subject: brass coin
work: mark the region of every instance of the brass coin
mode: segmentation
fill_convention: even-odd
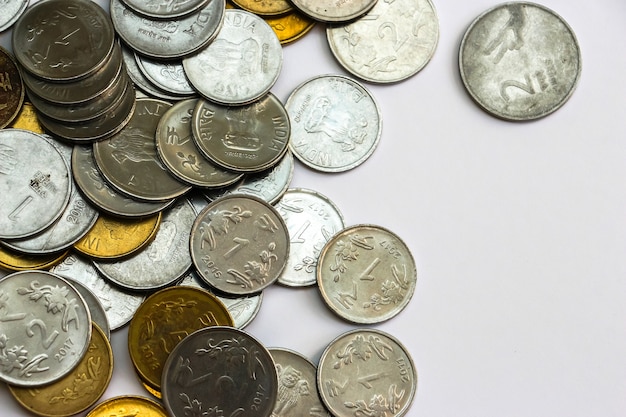
[[[103,331],[97,325],[92,324],[92,337],[86,354],[73,371],[61,379],[51,384],[34,388],[26,388],[9,385],[9,391],[20,404],[31,412],[41,416],[50,417],[67,417],[81,412],[92,406],[103,395],[109,384],[113,371],[113,354],[111,346]]]
[[[115,259],[127,256],[141,249],[150,243],[156,234],[161,221],[162,214],[159,212],[158,214],[150,217],[139,219],[126,219],[113,217],[102,214],[98,219],[90,231],[80,240],[74,244],[74,249],[89,257],[100,259]]]
[[[168,417],[164,408],[156,402],[147,398],[139,396],[127,395],[129,396],[120,396],[111,398],[99,404],[86,415],[86,417],[117,417],[130,416],[153,417]]]
[[[152,294],[140,306],[131,320],[128,331],[128,341],[131,360],[142,383],[157,392],[155,396],[160,397],[161,376],[165,362],[169,354],[182,339],[196,330],[210,326],[234,326],[234,322],[225,305],[216,297],[207,291],[192,287],[175,286],[164,289]]]
[[[46,133],[38,118],[36,112],[35,108],[31,102],[24,102],[21,108],[16,117],[13,121],[9,127],[12,128],[16,128],[26,130],[40,134]]]
[[[44,255],[35,255],[25,254],[0,246],[0,267],[12,271],[37,270],[42,270],[50,268],[63,260],[68,252],[48,254]]]
[[[268,16],[279,16],[291,12],[294,8],[291,2],[286,0],[232,0],[233,3],[240,8],[263,17]]]
[[[315,26],[316,21],[297,11],[293,11],[283,16],[264,19],[271,27],[277,36],[281,44],[284,45],[298,40],[308,33]]]
[[[16,62],[10,53],[0,46],[0,129],[9,125],[15,118],[19,112],[24,101],[25,91],[23,81]]]

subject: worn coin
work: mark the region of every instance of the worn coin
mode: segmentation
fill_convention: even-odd
[[[155,401],[141,396],[131,395],[126,395],[110,398],[100,403],[87,413],[86,417],[126,417],[130,409],[131,416],[159,417],[169,417],[162,405]]]
[[[265,20],[275,32],[281,44],[285,45],[300,39],[309,32],[315,26],[316,21],[303,14],[296,10],[294,10],[283,16],[269,17],[264,17]]]
[[[110,339],[110,327],[104,306],[94,292],[81,282],[69,277],[60,275],[73,286],[83,298],[90,312],[92,322],[95,323],[109,341]],[[50,271],[55,268],[59,267],[59,265],[55,265]]]
[[[508,2],[488,10],[475,19],[465,33],[459,50],[459,65],[462,80],[468,92],[478,105],[492,115],[506,120],[517,121],[531,120],[543,117],[559,109],[572,95],[581,74],[581,53],[575,34],[568,24],[553,11],[541,5],[524,2]]]
[[[258,172],[271,168],[279,161],[288,149],[290,130],[289,116],[285,108],[278,98],[271,93],[268,93],[251,104],[240,106],[226,106],[212,103],[206,100],[199,101],[193,113],[192,123],[193,139],[200,150],[206,157],[220,167],[237,172]]]
[[[202,96],[214,102],[227,105],[242,105],[251,103],[268,93],[277,80],[281,70],[283,61],[282,47],[276,35],[268,24],[261,18],[244,10],[228,9],[225,13],[223,25],[216,38],[196,54],[183,59],[183,65],[190,82]]]
[[[0,192],[4,203],[0,205],[0,238],[11,239],[27,237],[42,231],[56,221],[62,214],[69,201],[71,186],[71,180],[68,167],[58,150],[39,134],[19,129],[1,129],[0,136]]]
[[[92,330],[90,313],[82,297],[68,282],[53,274],[42,271],[22,271],[8,275],[0,281],[0,304],[2,304],[0,326],[0,359],[3,365],[0,369],[0,379],[10,384],[26,387],[44,385],[58,380],[68,374],[80,361],[88,348]]]
[[[75,253],[71,252],[59,263],[51,268],[50,271],[55,274],[81,283],[93,292],[102,304],[110,327],[112,331],[119,329],[128,323],[146,297],[144,293],[126,291],[110,283],[99,274],[90,260]]]
[[[285,223],[274,207],[259,199],[248,196],[231,195],[221,198],[209,204],[198,216],[194,223],[191,234],[190,243],[192,260],[202,278],[212,287],[229,294],[243,295],[257,293],[276,281],[284,268],[289,251],[289,237]]]
[[[147,79],[158,88],[167,92],[175,96],[186,97],[197,95],[196,91],[190,84],[184,71],[181,60],[170,60],[166,61],[154,59],[135,53],[135,59],[139,68]]]
[[[26,254],[12,250],[4,246],[0,246],[0,268],[13,271],[40,270],[50,268],[63,260],[67,252],[56,253],[43,255],[38,255]]]
[[[335,204],[327,197],[316,191],[300,188],[294,188],[288,190],[278,202],[276,208],[286,223],[290,238],[290,251],[285,269],[279,278],[278,283],[288,286],[296,287],[313,285],[317,283],[316,270],[319,256],[322,249],[329,239],[344,228],[344,221],[343,216]]]
[[[112,348],[105,334],[97,325],[93,325],[90,344],[84,356],[75,369],[58,381],[44,386],[32,388],[19,387],[12,385],[8,385],[9,391],[18,402],[26,409],[31,412],[44,417],[68,417],[83,412],[96,403],[104,393],[108,386],[113,373],[113,355]]]
[[[288,0],[232,0],[233,3],[240,8],[260,16],[276,16],[285,14],[290,12],[294,9],[292,3]]]
[[[161,380],[163,369],[168,356],[185,337],[197,330],[209,326],[233,326],[233,320],[225,306],[212,294],[202,289],[184,286],[174,286],[156,292],[149,296],[139,308],[130,323],[128,333],[128,348],[132,362],[141,380],[147,385],[158,391],[162,389]]]
[[[363,224],[348,227],[333,236],[326,244],[320,253],[316,272],[318,285],[322,297],[329,308],[340,317],[353,323],[370,324],[385,321],[399,314],[409,302],[415,290],[417,275],[415,261],[408,247],[396,234],[380,226]]]
[[[0,32],[8,30],[21,16],[24,12],[28,6],[30,0],[6,0],[2,2],[3,8],[3,13],[0,17]]]
[[[295,351],[283,348],[268,348],[269,352],[274,360],[277,372],[278,382],[278,391],[276,404],[272,415],[279,417],[298,417],[302,416],[331,417],[320,397],[317,387],[316,379],[317,367],[307,358]]]
[[[286,103],[291,122],[291,134],[290,148],[297,159],[314,170],[325,172],[342,172],[355,168],[367,160],[372,155],[380,140],[382,128],[382,115],[374,98],[364,86],[349,77],[338,75],[322,75],[310,79],[299,85],[290,95]]]
[[[162,385],[163,399],[165,407],[172,417],[186,417],[189,409],[197,410],[201,413],[219,409],[225,416],[250,417],[269,417],[276,402],[278,387],[275,365],[270,353],[258,340],[241,330],[230,327],[217,326],[204,328],[191,334],[176,346],[169,356],[164,367]]]
[[[426,66],[434,54],[439,39],[439,23],[435,8],[430,0],[404,0],[402,1],[379,1],[367,14],[352,22],[341,25],[329,25],[326,31],[328,43],[334,56],[343,67],[357,77],[374,83],[389,83],[401,81],[417,73]]]
[[[204,6],[209,0],[163,0],[155,1],[133,0],[123,0],[126,5],[138,13],[145,16],[157,19],[171,19],[184,16],[190,14]]]
[[[163,114],[158,124],[156,132],[156,139],[157,151],[163,164],[168,168],[170,172],[180,180],[193,186],[204,188],[213,188],[224,187],[232,184],[242,177],[244,173],[236,173],[220,168],[203,156],[192,137],[192,115],[200,99],[190,99],[178,102]]]
[[[314,19],[327,23],[346,22],[357,18],[368,12],[377,2],[377,0],[346,0],[342,1],[332,0],[291,0],[294,6],[303,13]]]
[[[19,70],[18,66],[13,57],[8,51],[0,47],[0,129],[10,125],[17,116],[24,101],[25,93],[23,80]]]
[[[417,374],[413,360],[407,349],[394,336],[375,329],[356,329],[347,332],[334,339],[325,349],[319,361],[317,373],[317,384],[322,400],[333,416],[338,417],[371,416],[377,415],[392,417],[400,417],[406,415],[413,402],[417,387]]]

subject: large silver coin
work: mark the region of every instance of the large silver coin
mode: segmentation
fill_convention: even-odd
[[[328,23],[346,22],[357,18],[368,12],[376,4],[378,0],[345,0],[341,1],[333,0],[291,0],[295,7],[303,13],[316,20]],[[380,0],[384,2],[389,0]]]
[[[81,283],[93,292],[103,306],[110,328],[113,331],[122,327],[129,322],[145,298],[145,294],[135,292],[125,291],[110,283],[103,277],[99,273],[90,261],[74,253],[70,253],[63,261],[50,269],[51,273],[77,281]]]
[[[290,95],[286,103],[291,122],[291,136],[290,147],[295,157],[310,168],[324,172],[343,172],[357,167],[370,157],[379,143],[382,130],[382,115],[376,101],[366,88],[354,79],[340,75],[322,75],[308,80],[297,87]]]
[[[184,57],[196,52],[214,39],[221,27],[224,15],[225,5],[225,0],[212,0],[199,10],[189,15],[179,18],[161,20],[149,18],[136,13],[119,0],[110,0],[110,12],[115,30],[131,49],[142,54],[155,58],[171,59]]]
[[[400,417],[406,415],[412,404],[417,390],[417,374],[413,360],[407,349],[394,337],[384,332],[374,329],[358,329],[344,333],[331,342],[323,352],[318,365],[317,382],[322,400],[334,417],[373,416]]]
[[[568,24],[557,14],[541,5],[523,2],[512,2],[497,6],[480,15],[470,26],[464,36],[460,46],[459,61],[461,77],[467,90],[476,103],[489,113],[505,120],[520,121],[531,120],[546,116],[561,107],[571,96],[578,82],[581,72],[581,53],[574,33]]]
[[[62,214],[68,203],[71,191],[71,179],[68,166],[57,149],[48,142],[41,135],[21,129],[2,129],[0,133],[0,195],[2,199],[0,206],[0,238],[11,239],[28,237],[42,231],[54,223]]]
[[[155,1],[135,0],[124,0],[125,4],[140,14],[158,19],[170,19],[184,16],[193,12],[204,6],[209,0],[159,0]]]
[[[190,82],[201,95],[214,102],[227,105],[242,105],[250,103],[266,94],[276,82],[281,71],[283,60],[282,47],[273,29],[261,18],[244,10],[228,9],[225,13],[223,25],[216,38],[198,53],[183,59],[183,65]]]
[[[317,281],[322,297],[329,308],[340,317],[352,323],[369,324],[385,321],[399,314],[408,304],[414,293],[417,277],[415,261],[408,247],[396,234],[380,226],[372,225],[355,225],[344,229],[329,240],[320,253],[317,270]]]
[[[247,196],[234,195],[224,197],[209,204],[198,216],[192,228],[190,243],[192,260],[202,278],[214,288],[227,294],[244,295],[257,293],[276,281],[284,268],[289,251],[289,238],[286,225],[274,207],[259,199]]]
[[[133,256],[114,262],[98,261],[94,259],[94,265],[104,277],[117,285],[129,290],[142,291],[153,291],[172,284],[181,278],[192,265],[189,249],[189,237],[192,226],[196,218],[196,212],[187,199],[180,199],[176,204],[164,211],[160,225],[155,237],[146,247]]]
[[[17,59],[27,71],[41,78],[53,81],[71,81],[86,77],[99,69],[110,55],[114,46],[115,31],[108,15],[96,2],[85,0],[46,0],[35,3],[27,9],[13,27],[12,40],[13,50]]]
[[[64,276],[63,278],[67,280],[78,292],[83,298],[86,304],[89,309],[92,321],[102,330],[108,340],[110,340],[111,333],[110,332],[110,327],[104,306],[95,294],[86,286],[82,283]]]
[[[14,385],[32,387],[53,382],[61,378],[71,371],[81,360],[89,346],[91,334],[91,316],[84,300],[74,287],[60,277],[44,271],[23,271],[9,275],[0,280],[0,361],[0,379]]]
[[[435,8],[430,0],[398,0],[394,1],[379,1],[367,14],[346,25],[329,25],[326,32],[329,45],[334,56],[344,68],[359,78],[376,83],[390,83],[400,81],[414,75],[427,65],[434,54],[439,39],[439,23]]]
[[[279,284],[296,287],[315,285],[317,280],[316,271],[319,254],[326,243],[330,238],[344,228],[344,217],[334,203],[321,193],[311,190],[298,188],[288,190],[275,206],[287,224],[290,237],[290,251],[286,267],[278,280]]]
[[[285,108],[278,98],[270,93],[250,104],[241,106],[225,106],[211,103],[202,99],[194,109],[192,123],[193,139],[202,153],[210,160],[220,167],[237,172],[258,172],[268,169],[277,164],[287,150],[290,136],[290,126],[289,117]]]
[[[162,394],[165,407],[172,417],[185,417],[189,415],[189,410],[199,410],[199,415],[210,410],[216,410],[217,415],[244,417],[270,417],[277,397],[278,386],[277,375],[274,362],[269,352],[260,342],[250,335],[233,327],[215,326],[201,329],[184,338],[171,352],[164,366],[162,381]]]
[[[10,28],[21,16],[24,12],[28,6],[30,0],[5,0],[2,4],[3,7],[2,14],[0,17],[0,33]]]

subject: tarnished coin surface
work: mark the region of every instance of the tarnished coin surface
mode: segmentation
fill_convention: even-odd
[[[126,5],[140,14],[158,19],[170,19],[184,16],[194,12],[204,6],[209,0],[162,0],[156,1],[134,0],[123,0]]]
[[[132,362],[141,380],[151,388],[158,391],[162,389],[161,379],[165,364],[168,356],[185,337],[197,330],[210,326],[233,326],[233,320],[225,306],[212,294],[202,289],[184,286],[174,286],[159,291],[150,295],[140,307],[129,324],[128,347]]]
[[[327,23],[346,22],[358,18],[369,11],[376,4],[378,0],[347,0],[343,1],[329,0],[291,0],[294,6],[300,11],[314,19]]]
[[[18,402],[26,409],[31,412],[44,417],[69,417],[85,411],[99,400],[109,385],[113,372],[113,353],[112,348],[105,334],[97,325],[93,325],[89,346],[83,358],[75,368],[63,378],[51,384],[34,388],[28,388],[9,385],[9,391]]]
[[[225,416],[252,417],[270,417],[275,404],[278,390],[277,376],[274,361],[265,347],[253,337],[241,330],[230,327],[217,326],[204,328],[191,334],[176,346],[170,355],[164,367],[162,385],[163,399],[165,407],[172,417],[186,417],[190,408],[202,410],[221,410]],[[233,392],[235,389],[238,395],[227,395]]]
[[[340,417],[348,417],[374,415],[393,417],[405,416],[413,403],[417,387],[417,374],[413,360],[407,349],[394,336],[375,329],[358,329],[344,333],[331,342],[323,352],[318,365],[317,382],[322,400],[333,416]]]
[[[379,143],[382,130],[382,115],[374,98],[365,87],[355,80],[341,75],[322,75],[308,80],[297,87],[290,95],[285,105],[290,116],[292,137],[289,146],[296,158],[312,169],[324,172],[343,172],[357,167],[370,157]]]
[[[132,395],[127,395],[110,398],[100,403],[87,413],[86,417],[122,417],[126,412],[126,410],[132,410],[131,415],[151,417],[170,417],[161,404],[151,399],[145,397]]]
[[[190,82],[202,96],[214,102],[227,105],[243,105],[253,102],[267,93],[276,82],[282,68],[283,57],[282,47],[276,35],[268,24],[261,18],[244,10],[228,9],[225,13],[223,25],[216,38],[209,44],[196,54],[183,59],[183,65]]]
[[[200,150],[206,157],[217,165],[226,169],[238,172],[258,172],[268,169],[277,164],[287,150],[290,136],[290,127],[289,116],[285,108],[278,98],[271,93],[267,93],[265,96],[248,105],[238,106],[225,106],[212,103],[206,100],[199,101],[193,113],[192,123],[193,139]]]
[[[389,83],[401,81],[414,75],[427,65],[434,54],[439,39],[439,23],[435,8],[430,0],[404,0],[402,1],[380,1],[365,15],[350,23],[342,25],[329,25],[326,32],[330,49],[339,63],[352,74],[367,81],[378,83]]]
[[[380,226],[363,224],[348,227],[333,236],[326,244],[320,253],[316,270],[318,286],[324,300],[330,309],[340,317],[350,322],[362,324],[370,324],[385,321],[399,314],[408,304],[414,293],[417,277],[415,261],[408,247],[396,234]]]
[[[23,80],[16,62],[11,54],[3,48],[0,47],[0,129],[10,125],[17,116],[24,102],[25,92]]]
[[[280,284],[297,287],[314,285],[317,281],[316,270],[319,255],[326,242],[334,235],[344,228],[344,221],[342,213],[332,201],[320,193],[312,190],[300,188],[288,189],[275,206],[287,225],[290,238],[290,251],[286,267],[278,280]]]
[[[299,353],[288,349],[280,348],[268,348],[269,352],[274,360],[277,372],[278,382],[278,392],[276,404],[272,415],[280,417],[299,417],[304,416],[331,417],[319,396],[316,379],[317,368],[310,360]]]
[[[0,18],[0,33],[10,28],[21,16],[29,5],[30,0],[6,0],[2,3],[3,7],[3,12]]]
[[[3,201],[0,207],[0,238],[11,239],[28,237],[42,231],[56,221],[62,214],[69,201],[71,189],[71,179],[68,166],[57,149],[53,146],[41,135],[21,129],[1,129],[0,134],[0,195]]]
[[[226,293],[240,295],[257,293],[276,281],[284,268],[289,251],[289,237],[285,223],[274,207],[259,199],[247,196],[232,195],[221,198],[209,204],[198,216],[192,228],[190,243],[192,260],[202,278],[211,286]]]
[[[572,29],[559,15],[544,6],[526,2],[508,2],[488,10],[474,20],[464,35],[459,52],[459,65],[462,80],[468,92],[478,105],[492,115],[506,120],[523,121],[541,118],[559,109],[572,96],[581,74],[581,53],[578,42]]]
[[[23,271],[8,275],[0,281],[0,304],[2,304],[0,326],[0,359],[3,365],[0,369],[0,379],[10,384],[26,387],[38,386],[54,382],[67,375],[81,360],[89,346],[92,328],[90,313],[82,297],[68,282],[53,274],[42,271]]]

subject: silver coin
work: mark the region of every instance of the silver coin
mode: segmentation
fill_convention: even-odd
[[[103,177],[118,191],[128,196],[142,201],[157,202],[164,202],[169,201],[184,194],[190,190],[191,186],[178,181],[161,162],[157,154],[155,134],[160,118],[172,105],[165,101],[147,98],[138,98],[136,102],[135,111],[130,121],[123,130],[108,139],[93,143],[93,150],[96,163]]]
[[[126,325],[131,319],[145,298],[145,294],[137,292],[126,291],[110,283],[104,278],[98,272],[90,261],[74,253],[70,253],[64,260],[50,269],[50,272],[79,282],[85,286],[93,292],[103,306],[111,331],[114,331]]]
[[[32,387],[53,382],[67,375],[81,360],[89,345],[91,334],[91,316],[84,300],[74,287],[60,277],[44,271],[23,271],[8,275],[0,281],[0,301],[2,305],[0,327],[0,379],[8,383],[19,386]]]
[[[226,307],[234,321],[234,327],[241,329],[245,328],[257,315],[262,304],[263,292],[251,295],[239,296],[226,295],[216,291],[205,283],[199,276],[195,270],[190,271],[178,284],[200,288],[210,292],[218,298]]]
[[[115,284],[129,290],[142,291],[150,291],[159,289],[172,284],[181,278],[192,265],[189,247],[189,235],[197,214],[187,199],[180,199],[176,204],[164,211],[160,225],[155,237],[147,246],[135,255],[115,262],[93,260],[94,265],[103,276]]]
[[[326,347],[319,361],[317,373],[317,384],[322,400],[334,417],[347,417],[375,415],[394,417],[406,416],[413,402],[417,388],[417,374],[413,360],[407,349],[394,337],[377,329],[356,329],[340,335]]]
[[[170,19],[184,16],[194,12],[205,5],[210,0],[162,0],[156,1],[134,0],[123,0],[126,5],[140,14],[157,19]]]
[[[158,88],[176,96],[192,96],[197,95],[195,90],[190,84],[184,71],[181,60],[170,60],[166,61],[154,59],[135,53],[135,60],[139,68],[147,79]]]
[[[226,9],[223,25],[216,38],[196,54],[183,59],[183,66],[190,82],[201,95],[214,102],[227,105],[244,105],[252,102],[267,94],[277,80],[281,70],[283,61],[282,47],[273,29],[261,18],[251,13],[236,9]]]
[[[407,306],[414,293],[417,277],[415,261],[408,247],[396,234],[380,226],[363,224],[348,227],[333,236],[323,248],[318,259],[317,276],[318,287],[327,306],[340,317],[352,323],[365,324],[379,323],[397,315]]]
[[[205,4],[200,10],[184,17],[173,19],[152,19],[136,13],[119,0],[110,0],[110,12],[112,21],[118,35],[135,51],[154,58],[172,59],[185,57],[198,51],[215,38],[222,25],[225,7],[225,0],[212,0]]]
[[[344,217],[334,203],[320,193],[309,189],[295,188],[287,191],[275,206],[287,225],[290,237],[290,252],[285,269],[278,280],[279,284],[295,287],[315,285],[317,281],[316,270],[318,258],[323,247],[330,238],[344,228]]]
[[[346,0],[342,1],[332,0],[291,0],[293,4],[299,11],[316,20],[328,23],[345,22],[358,18],[369,11],[376,4],[378,0]]]
[[[0,206],[0,238],[11,239],[28,237],[42,231],[54,223],[62,214],[69,201],[71,190],[71,180],[68,167],[58,150],[37,133],[19,129],[2,129],[0,134],[0,192],[3,202]]]
[[[214,201],[224,196],[231,195],[246,195],[255,197],[263,200],[271,204],[275,204],[284,194],[287,190],[292,181],[295,166],[293,157],[290,151],[287,151],[278,164],[268,170],[253,174],[246,174],[242,180],[228,187],[202,191],[204,197],[210,201]]]
[[[268,348],[276,366],[278,381],[278,391],[276,404],[272,415],[278,417],[299,417],[304,416],[331,417],[319,396],[316,379],[317,368],[310,360],[299,353],[288,349],[280,348]]]
[[[243,174],[224,170],[205,158],[196,145],[192,137],[192,116],[199,101],[198,99],[189,99],[177,103],[163,114],[157,127],[156,136],[157,150],[161,160],[171,173],[180,180],[193,186],[207,188],[225,187],[242,178]]]
[[[376,101],[366,88],[354,79],[339,75],[323,75],[308,80],[297,87],[290,95],[286,103],[291,122],[291,134],[290,148],[296,158],[309,167],[321,172],[342,172],[355,168],[367,160],[372,155],[380,140],[382,128],[382,115]]]
[[[165,408],[172,417],[184,417],[189,415],[189,410],[198,410],[200,416],[215,409],[218,415],[244,417],[270,417],[277,397],[277,376],[274,362],[269,352],[258,340],[241,330],[224,326],[214,326],[201,329],[184,338],[171,352],[164,366],[162,381],[162,394]]]
[[[287,150],[290,136],[290,128],[289,117],[285,108],[278,98],[271,93],[268,93],[251,104],[240,106],[225,106],[211,103],[206,100],[199,101],[193,113],[192,123],[193,139],[200,150],[207,158],[223,168],[238,172],[258,172],[271,168],[280,160]]]
[[[101,210],[112,215],[122,217],[142,217],[152,215],[157,213],[174,203],[175,199],[162,203],[154,203],[138,201],[125,196],[119,193],[109,186],[107,182],[101,175],[96,165],[93,155],[92,146],[82,145],[75,145],[72,154],[72,173],[76,184],[86,199]]]
[[[89,231],[98,217],[98,211],[84,199],[72,181],[71,193],[68,204],[58,220],[42,232],[29,238],[4,241],[5,246],[22,253],[37,254],[48,254],[62,251],[69,248]],[[59,152],[68,166],[70,166],[73,147],[50,138],[48,140]]]
[[[24,12],[28,6],[30,0],[6,0],[2,2],[3,9],[3,13],[0,17],[0,32],[7,30],[19,19]]]
[[[244,295],[257,293],[276,281],[284,268],[289,251],[289,236],[284,222],[274,207],[257,198],[233,195],[224,197],[209,204],[198,216],[193,226],[190,239],[192,261],[201,277],[214,288],[227,294]]]
[[[435,8],[430,0],[399,0],[391,1],[379,1],[367,14],[348,24],[340,25],[328,25],[326,32],[327,38],[331,51],[339,63],[347,70],[359,78],[376,83],[393,83],[409,78],[426,66],[434,54],[439,39],[439,23]]]
[[[541,5],[523,2],[511,2],[502,4],[486,11],[474,20],[464,35],[459,52],[459,65],[462,80],[468,92],[478,105],[492,115],[506,120],[517,121],[531,120],[543,117],[559,109],[572,96],[581,74],[581,53],[575,34],[567,23],[554,12]]]
[[[91,75],[104,65],[114,46],[115,32],[109,16],[97,3],[90,1],[62,0],[44,0],[36,3],[27,9],[13,27],[12,38],[13,50],[17,59],[23,66],[26,71],[46,80],[63,82],[76,80]]]

